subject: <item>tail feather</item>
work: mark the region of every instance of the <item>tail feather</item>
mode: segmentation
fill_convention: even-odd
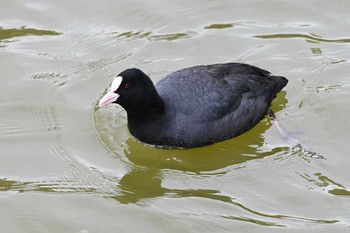
[[[288,81],[285,77],[279,76],[271,76],[272,79],[273,77],[274,81],[275,79],[277,92],[281,91],[286,85],[287,85]]]

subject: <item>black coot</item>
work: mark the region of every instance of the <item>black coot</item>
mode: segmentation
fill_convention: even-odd
[[[117,103],[127,111],[128,127],[132,135],[144,143],[170,148],[190,148],[203,146],[235,137],[250,129],[258,123],[266,114],[272,101],[276,95],[288,82],[286,78],[272,75],[267,71],[254,66],[238,63],[227,63],[192,67],[173,72],[158,82],[155,86],[149,77],[139,69],[133,68],[123,71],[114,80],[109,91],[99,102],[99,108],[112,103]]]

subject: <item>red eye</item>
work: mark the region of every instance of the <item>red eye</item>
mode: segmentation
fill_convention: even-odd
[[[130,87],[131,86],[127,83],[125,84],[124,84],[123,88],[125,89],[129,89]]]

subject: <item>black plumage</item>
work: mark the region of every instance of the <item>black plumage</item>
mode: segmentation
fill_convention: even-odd
[[[254,66],[238,63],[226,63],[186,68],[169,74],[154,86],[150,78],[140,70],[134,68],[125,70],[118,75],[122,77],[122,82],[115,92],[119,96],[115,102],[119,104],[126,110],[128,119],[128,127],[132,135],[144,143],[171,148],[176,147],[190,148],[203,146],[232,138],[241,134],[255,126],[266,114],[272,101],[276,95],[288,82],[286,78],[272,75],[267,71]]]

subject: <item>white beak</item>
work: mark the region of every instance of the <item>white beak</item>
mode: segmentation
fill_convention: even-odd
[[[99,102],[99,107],[103,107],[109,105],[109,104],[114,102],[118,99],[119,95],[120,94],[115,93],[115,92],[119,87],[122,82],[122,78],[121,76],[117,76],[113,81],[111,85],[111,87],[108,93],[104,96],[103,96]]]

